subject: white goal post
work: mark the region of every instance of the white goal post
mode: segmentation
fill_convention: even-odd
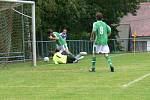
[[[31,31],[32,35],[32,52],[33,66],[34,66],[38,65],[36,63],[36,36],[35,21],[35,2],[34,1],[30,1],[18,0],[0,0],[0,4],[1,2],[6,3],[4,2],[8,3],[12,4],[10,3],[14,4],[14,3],[18,5],[21,4],[28,4],[32,5],[32,10],[31,14],[32,12],[31,16],[29,16],[25,14],[21,13],[14,9],[13,8],[13,7],[10,9],[17,13],[19,13],[25,16],[30,18],[31,20],[32,18],[32,23],[31,27],[32,25],[31,29],[32,33]],[[0,6],[0,11],[4,9],[6,9],[1,7]]]

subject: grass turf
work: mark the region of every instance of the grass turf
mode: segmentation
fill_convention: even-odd
[[[38,67],[31,67],[31,62],[9,64],[5,66],[0,66],[0,100],[78,100],[134,100],[150,100],[150,76],[147,77],[133,84],[132,84],[125,88],[122,86],[146,74],[150,73],[150,58],[149,53],[135,53],[137,54],[129,53],[124,54],[112,54],[112,59],[115,66],[116,72],[112,73],[109,69],[103,56],[97,56],[96,66],[97,66],[95,73],[89,73],[88,70],[91,64],[91,60],[92,56],[86,56],[83,60],[78,63],[74,64],[66,64],[56,65],[52,64],[52,60],[48,63],[42,61],[38,61]]]

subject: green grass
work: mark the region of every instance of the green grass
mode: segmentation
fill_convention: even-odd
[[[31,62],[21,63],[8,64],[7,66],[0,66],[0,100],[150,100],[150,76],[147,77],[125,88],[122,87],[122,85],[126,84],[146,74],[150,73],[150,53],[135,53],[137,54],[130,53],[127,54],[112,54],[112,59],[116,69],[116,72],[112,73],[110,72],[105,60],[103,56],[97,56],[97,68],[95,73],[87,72],[91,64],[91,60],[92,56],[86,56],[83,60],[78,63],[74,64],[66,64],[56,65],[52,64],[52,60],[48,63],[39,60],[37,67],[30,67],[32,66]]]

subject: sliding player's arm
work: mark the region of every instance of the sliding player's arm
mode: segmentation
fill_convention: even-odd
[[[58,62],[59,58],[57,57],[57,53],[55,53],[53,57],[53,60],[55,64],[60,64]]]
[[[52,60],[54,61],[54,64],[59,64],[56,60]]]

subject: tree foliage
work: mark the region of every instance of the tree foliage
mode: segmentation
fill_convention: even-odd
[[[118,23],[119,23],[121,17],[122,17],[128,13],[129,12],[135,14],[137,7],[138,9],[139,0],[35,0],[36,4],[36,13],[37,33],[37,39],[40,39],[41,35],[45,40],[47,37],[47,29],[50,28],[51,28],[56,31],[59,32],[65,27],[67,27],[69,30],[69,35],[71,39],[85,39],[82,37],[89,37],[87,36],[89,35],[84,33],[90,32],[92,28],[92,24],[95,20],[95,14],[97,11],[101,11],[104,15],[104,21],[109,24]],[[113,31],[112,34],[111,38],[115,38],[116,34],[117,36],[117,31],[115,27],[116,26],[112,26]]]

